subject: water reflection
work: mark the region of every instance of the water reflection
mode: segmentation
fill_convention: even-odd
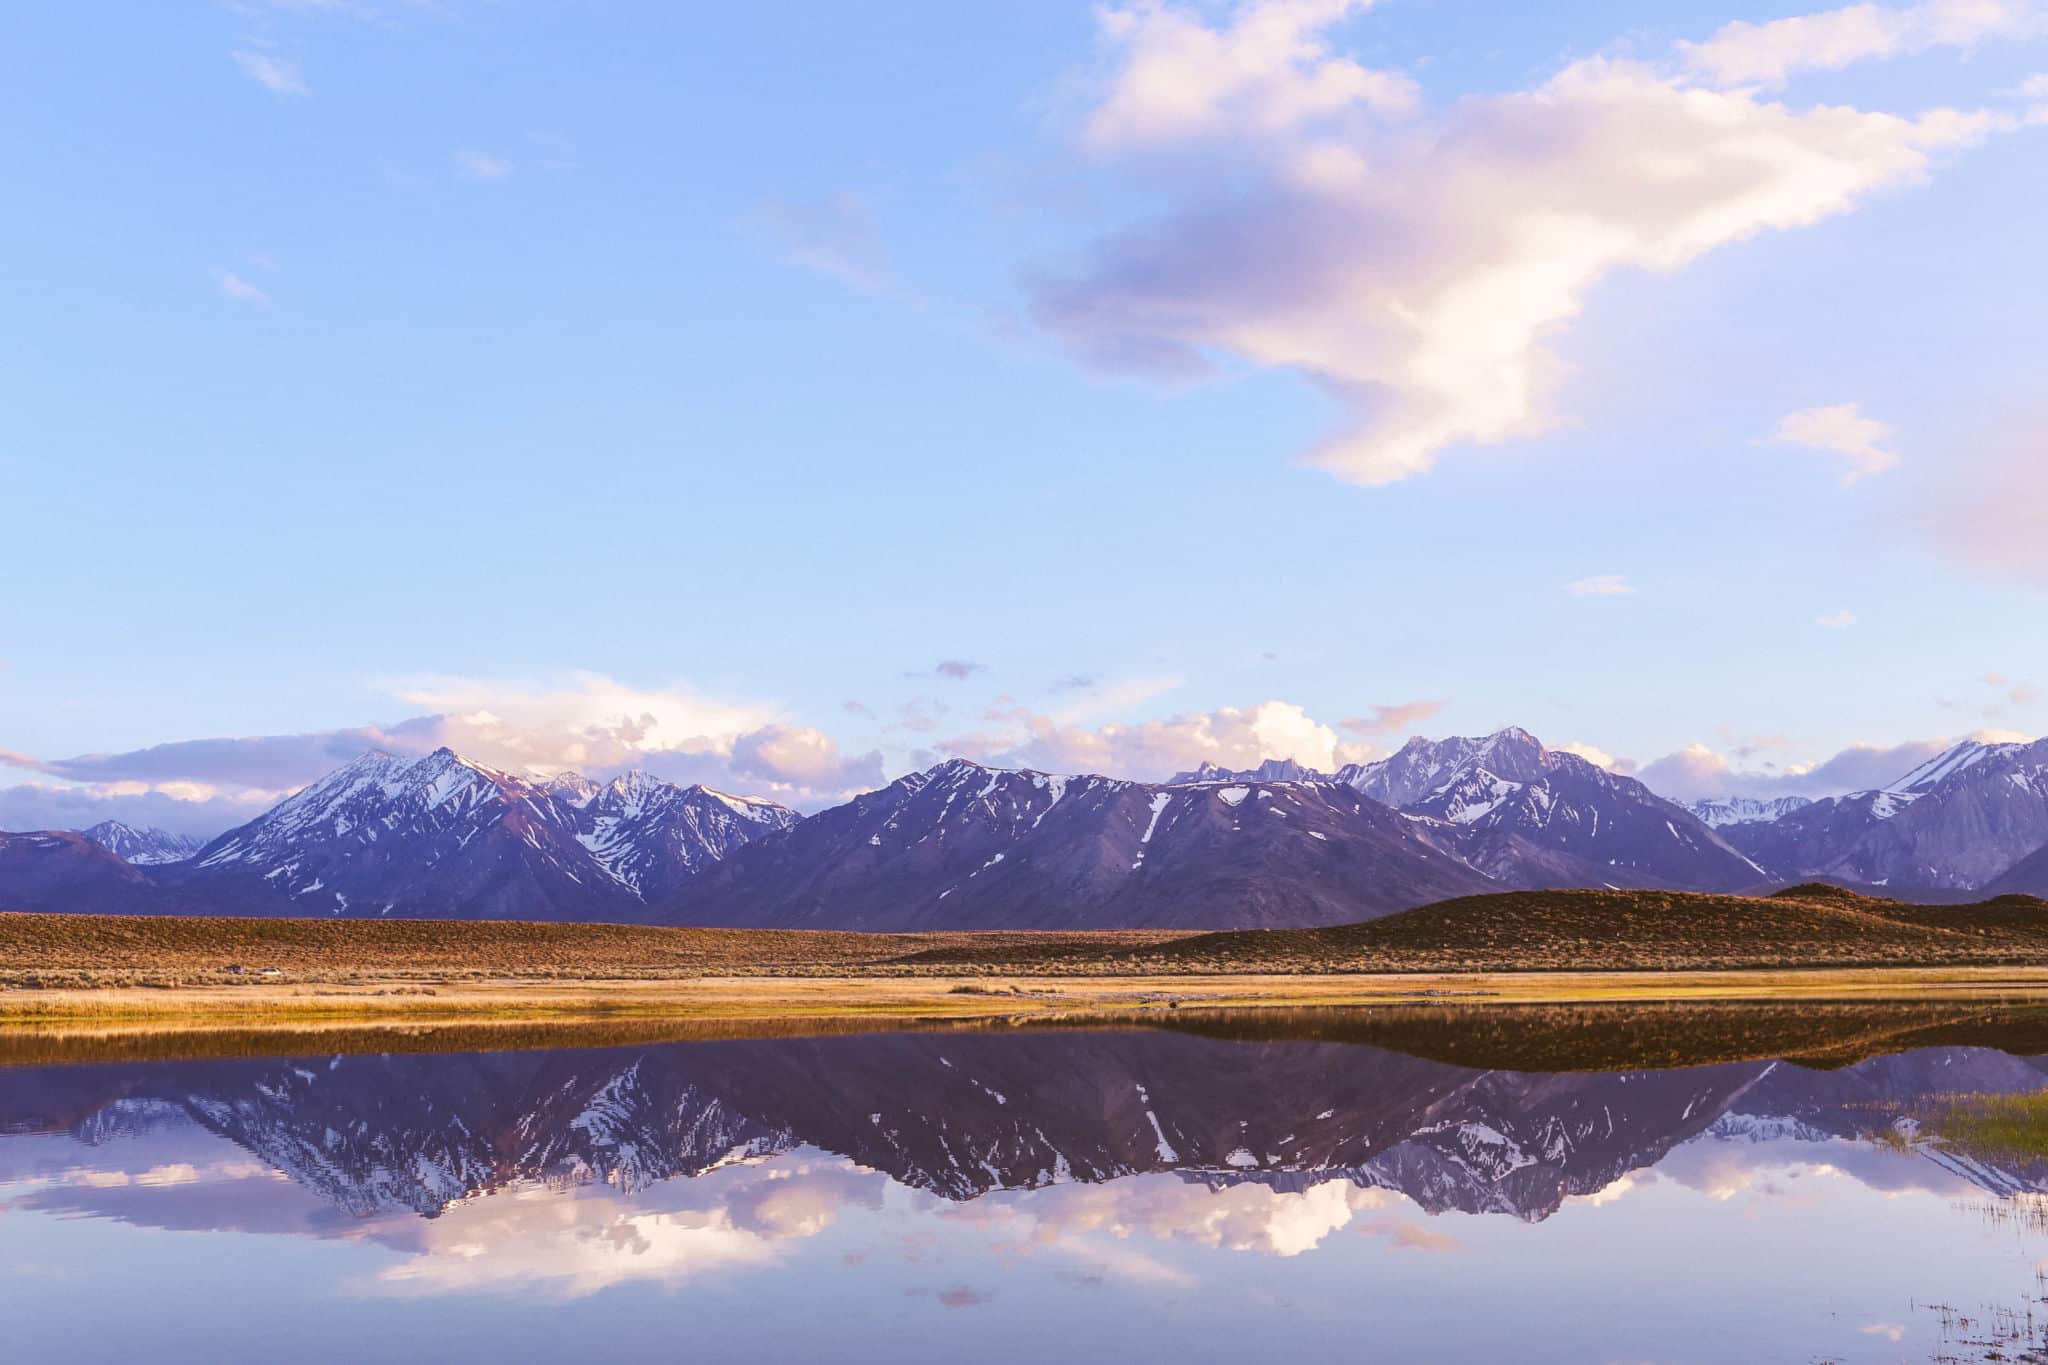
[[[354,1248],[299,1292],[333,1304],[448,1304],[511,1296],[560,1306],[598,1303],[638,1287],[747,1286],[749,1303],[879,1275],[898,1291],[883,1319],[870,1298],[836,1332],[782,1343],[854,1358],[942,1358],[945,1335],[903,1337],[909,1314],[1018,1309],[1015,1292],[1047,1304],[1086,1294],[1163,1295],[1184,1309],[1183,1357],[1226,1356],[1257,1323],[1307,1315],[1339,1346],[1363,1330],[1398,1357],[1432,1343],[1566,1361],[1584,1350],[1653,1347],[1655,1359],[1734,1359],[1766,1342],[1787,1344],[1783,1358],[1895,1359],[1924,1332],[1912,1304],[1997,1279],[2021,1287],[2048,1247],[2039,1219],[1996,1226],[1955,1214],[1957,1203],[2035,1201],[2048,1192],[2048,1164],[2023,1150],[1978,1151],[1923,1128],[1954,1094],[2025,1095],[2048,1088],[2048,1061],[1971,1041],[1806,1065],[1762,1056],[1665,1069],[1546,1071],[1467,1065],[1388,1046],[1176,1031],[870,1035],[453,1054],[358,1054],[0,1068],[0,1268],[18,1284],[119,1277],[128,1260],[162,1274],[163,1234],[208,1234],[176,1272],[199,1284],[247,1272],[250,1245]],[[1518,1332],[1449,1307],[1474,1296],[1536,1316]],[[8,1331],[51,1332],[49,1312],[18,1296],[0,1315]],[[1236,1305],[1228,1329],[1199,1327],[1220,1282]],[[1674,1303],[1657,1267],[1722,1302]],[[1026,1314],[1016,1340],[1046,1345],[1054,1323]],[[756,1318],[730,1330],[768,1340],[793,1324]],[[1722,1335],[1677,1343],[1663,1337],[1696,1320]],[[1327,1279],[1332,1266],[1371,1278],[1348,1290]],[[494,1343],[497,1357],[531,1354],[532,1339]],[[89,1225],[92,1262],[65,1252]],[[621,1341],[629,1356],[658,1343],[643,1332]],[[1267,1263],[1257,1282],[1218,1266]],[[1596,1313],[1567,1331],[1555,1313]],[[468,1323],[487,1338],[508,1319]]]

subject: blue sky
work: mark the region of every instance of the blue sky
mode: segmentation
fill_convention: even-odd
[[[1414,733],[1477,732],[1510,723],[1597,751],[1681,794],[1855,785],[1948,736],[2044,729],[2043,561],[2032,551],[2048,513],[2038,373],[2048,29],[2029,0],[1802,11],[1797,5],[1349,3],[684,7],[252,0],[211,6],[41,7],[0,32],[0,134],[15,212],[0,216],[0,471],[8,597],[0,637],[0,825],[67,824],[107,811],[214,829],[368,743],[450,743],[507,767],[645,767],[814,804],[944,754],[1154,777],[1194,762],[1367,757]]]

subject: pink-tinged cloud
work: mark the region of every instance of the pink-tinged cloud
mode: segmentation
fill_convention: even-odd
[[[1956,738],[1939,738],[1884,745],[1866,743],[1852,745],[1815,764],[1752,768],[1723,751],[1700,742],[1640,765],[1618,760],[1612,767],[1636,777],[1661,796],[1682,801],[1738,795],[1765,796],[1798,795],[1816,798],[1882,788],[1946,750]],[[2009,734],[1979,734],[1984,738],[2010,738]]]
[[[1771,442],[1831,455],[1843,463],[1839,481],[1846,486],[1896,467],[1902,458],[1890,445],[1891,431],[1887,425],[1863,414],[1858,404],[1848,403],[1793,411],[1781,419],[1769,437]]]
[[[1092,365],[1185,377],[1206,373],[1214,356],[1299,372],[1329,395],[1341,410],[1339,428],[1307,458],[1348,482],[1377,486],[1426,472],[1449,447],[1529,439],[1555,427],[1563,365],[1553,347],[1601,281],[1621,271],[1670,272],[1762,233],[1811,226],[1927,176],[1938,158],[2013,123],[2003,116],[1938,109],[1908,117],[1838,105],[1789,106],[1745,89],[1706,89],[1682,61],[1582,60],[1532,88],[1466,99],[1423,128],[1391,127],[1326,43],[1327,29],[1355,5],[1256,0],[1219,25],[1192,6],[1159,4],[1101,11],[1106,40],[1120,61],[1088,124],[1088,147],[1160,197],[1150,217],[1106,230],[1078,259],[1025,276],[1034,319]]]
[[[1372,737],[1398,733],[1430,720],[1442,711],[1446,703],[1435,700],[1419,700],[1403,703],[1374,705],[1367,716],[1339,720],[1336,727],[1352,735]]]
[[[2037,586],[2048,586],[2048,555],[2042,552],[2044,528],[2048,528],[2048,424],[2048,410],[2035,405],[2007,420],[2000,431],[1950,462],[1939,485],[1928,493],[1916,513],[1930,545],[1946,559],[1982,576]]]
[[[1863,61],[1892,59],[1938,48],[1968,48],[1990,39],[2030,37],[2043,31],[2044,10],[2037,0],[1927,0],[1896,8],[1867,3],[1761,23],[1732,21],[1704,42],[1678,44],[1685,64],[1707,79],[1724,84],[1776,88],[1802,73],[1838,70]]]

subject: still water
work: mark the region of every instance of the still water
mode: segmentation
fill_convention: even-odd
[[[1980,1006],[1894,1018],[1881,1011],[1506,1011],[1186,1022],[1171,1030],[951,1031],[442,1052],[291,1050],[298,1054],[108,1061],[15,1047],[0,1074],[0,1343],[23,1361],[710,1359],[900,1361],[1166,1360],[1887,1361],[2021,1359],[2048,1259],[2048,1178],[2038,1135],[1968,1121],[1985,1104],[2048,1089],[2048,1033],[2032,1015]]]

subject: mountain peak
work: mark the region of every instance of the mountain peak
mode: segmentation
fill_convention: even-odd
[[[109,819],[79,832],[88,840],[136,866],[160,865],[184,861],[194,855],[203,842],[191,836],[176,834],[154,827],[136,827],[119,820]]]

